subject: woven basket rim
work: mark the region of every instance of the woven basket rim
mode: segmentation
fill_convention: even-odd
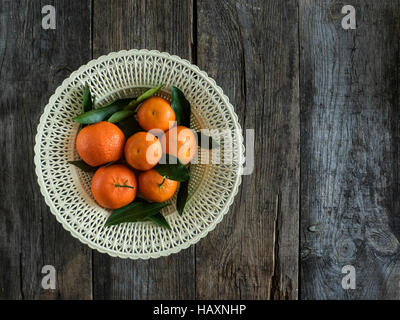
[[[131,55],[145,55],[166,58],[179,63],[201,75],[218,94],[227,108],[237,130],[241,133],[241,128],[236,114],[233,107],[228,98],[223,92],[222,88],[218,86],[214,80],[196,66],[188,61],[177,56],[155,50],[139,49],[115,51],[102,56],[89,62],[70,74],[55,91],[49,100],[40,118],[37,128],[37,133],[35,137],[34,156],[35,170],[40,190],[51,212],[62,226],[66,230],[74,237],[91,248],[114,257],[137,259],[143,259],[156,258],[176,253],[196,243],[214,229],[223,218],[228,211],[232,203],[241,183],[241,176],[243,171],[244,155],[243,135],[239,135],[239,141],[236,150],[239,156],[240,163],[233,190],[220,215],[212,223],[209,227],[195,237],[176,247],[154,253],[134,254],[128,254],[117,250],[105,249],[84,237],[70,226],[60,214],[50,198],[49,194],[44,182],[40,159],[40,149],[43,129],[45,125],[48,112],[62,92],[71,82],[81,74],[95,66],[108,60]]]

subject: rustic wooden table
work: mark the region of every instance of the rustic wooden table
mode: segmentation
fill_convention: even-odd
[[[400,216],[400,158],[399,67],[400,1],[256,0],[217,1],[205,0],[52,0],[46,1],[0,0],[0,145],[1,149],[0,198],[0,299],[350,299],[400,298],[400,262],[399,258]],[[229,213],[214,231],[196,245],[177,254],[155,260],[139,261],[122,260],[93,251],[68,234],[51,214],[40,193],[34,170],[33,149],[38,120],[51,94],[70,73],[93,58],[114,51],[133,48],[159,49],[186,58],[210,74],[231,98],[243,128],[255,129],[255,169],[252,175],[244,176],[242,186]],[[346,3],[356,7],[357,29],[344,30],[341,25],[341,9]],[[57,271],[57,286],[55,290],[44,290],[41,286],[43,265],[54,265]],[[56,7],[56,30],[42,30],[42,7],[48,3]],[[356,273],[356,289],[343,290],[342,285],[342,268],[347,265],[354,266]]]

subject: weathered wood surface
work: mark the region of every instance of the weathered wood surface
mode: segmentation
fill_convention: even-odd
[[[400,274],[399,245],[400,228],[399,169],[400,116],[399,111],[399,25],[400,1],[324,1],[168,0],[122,0],[48,1],[57,9],[57,30],[41,29],[42,2],[2,0],[0,6],[0,136],[2,167],[0,173],[0,299],[196,299],[379,299],[398,299]],[[91,59],[110,52],[133,48],[156,49],[178,55],[191,61],[210,74],[224,90],[234,105],[242,127],[255,130],[255,169],[252,175],[245,177],[231,210],[217,228],[195,246],[169,257],[145,261],[121,260],[93,251],[70,236],[52,216],[39,191],[33,164],[33,149],[36,127],[44,106],[57,86],[74,70]],[[340,8],[345,4],[355,5],[357,14],[357,30],[344,30],[341,26]],[[41,290],[42,266],[55,265],[57,272],[57,290]],[[341,268],[352,264],[356,270],[356,290],[343,290]],[[298,287],[299,244],[301,255]]]
[[[72,298],[87,299],[92,298],[91,277],[91,250],[67,233],[51,214],[39,190],[34,169],[33,156],[34,139],[39,118],[47,101],[58,85],[74,70],[91,58],[90,27],[90,1],[51,1],[58,10],[57,14],[57,29],[45,31],[41,28],[41,2],[24,0],[1,0],[0,7],[0,143],[1,148],[0,199],[0,299],[68,299]],[[57,290],[45,290],[41,289],[42,269],[43,265],[53,265],[57,272]]]
[[[400,224],[399,213],[399,144],[400,140],[399,89],[399,23],[400,1],[345,1],[331,5],[331,15],[328,10],[330,1],[319,1],[305,0],[300,2],[300,50],[301,135],[301,299],[400,299],[400,272],[399,249]],[[352,4],[356,9],[358,27],[354,30],[345,30],[341,27],[340,10],[344,4]],[[344,276],[341,272],[344,265],[353,265],[356,271],[356,290],[342,290],[341,281]]]
[[[93,50],[94,58],[107,53],[124,49],[138,48],[155,49],[178,55],[188,60],[192,60],[192,2],[187,0],[151,1],[122,0],[116,1],[94,0]],[[193,246],[174,255],[145,261],[135,261],[112,258],[106,255],[94,252],[93,274],[94,278],[94,298],[103,299],[195,299],[195,249]]]
[[[297,299],[298,262],[299,162],[299,117],[297,15],[297,7],[295,1],[197,1],[197,46],[198,66],[209,73],[224,90],[231,100],[239,117],[242,128],[255,129],[255,158],[254,171],[251,175],[245,176],[232,209],[216,229],[196,245],[196,297],[202,299]]]

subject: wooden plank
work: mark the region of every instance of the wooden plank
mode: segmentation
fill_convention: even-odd
[[[297,5],[295,1],[208,1],[202,0],[197,2],[198,12],[197,30],[198,42],[198,66],[212,76],[230,98],[238,115],[242,128],[255,130],[255,168],[253,174],[243,177],[242,185],[231,210],[217,228],[196,246],[196,296],[200,299],[297,299],[299,183],[299,121]]]
[[[107,0],[94,0],[94,37],[93,41],[94,57],[123,49],[141,48],[152,49],[169,52],[191,60],[192,34],[192,1],[180,0],[160,1],[156,0],[148,1],[120,0],[111,2]],[[194,246],[179,253],[166,257],[144,261],[135,261],[112,258],[104,254],[94,252],[94,298],[103,299],[193,299],[195,291],[194,262]]]
[[[399,41],[399,1],[353,1],[349,3],[307,0],[300,2],[300,14],[301,69],[301,148],[302,152],[301,165],[301,299],[400,299],[399,281],[400,277],[399,244],[400,229],[399,168],[400,115],[399,110]],[[341,26],[340,10],[345,3],[356,7],[357,26],[356,30],[344,30]],[[356,273],[356,289],[342,290],[342,266],[354,265]]]
[[[47,101],[58,85],[76,68],[90,59],[91,55],[90,36],[90,24],[91,16],[90,0],[82,1],[50,1],[56,8],[56,30],[43,30],[41,26],[42,15],[41,10],[45,4],[35,1],[22,1],[2,0],[0,7],[0,102],[0,145],[2,149],[0,157],[2,166],[0,174],[0,299],[71,299],[84,299],[91,298],[91,250],[70,236],[61,226],[50,212],[41,195],[34,170],[33,153],[34,139],[39,118]],[[41,288],[42,270],[43,265],[53,265],[57,272],[56,290],[45,290]]]

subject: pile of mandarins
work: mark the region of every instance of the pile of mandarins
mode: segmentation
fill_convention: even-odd
[[[153,202],[164,202],[171,198],[177,190],[178,182],[162,176],[153,168],[157,165],[164,154],[172,155],[179,159],[181,163],[186,164],[192,160],[196,152],[197,146],[195,135],[189,128],[182,126],[174,126],[176,116],[169,102],[163,98],[154,96],[144,101],[137,112],[137,119],[140,126],[144,131],[137,132],[126,140],[124,134],[118,126],[110,122],[104,121],[85,126],[79,133],[76,139],[77,151],[84,162],[93,167],[100,166],[94,174],[91,185],[92,196],[100,206],[110,209],[117,209],[127,205],[134,200],[138,191],[147,200]],[[156,130],[163,133],[161,140],[149,131]],[[125,158],[124,164],[115,164],[105,165]]]

